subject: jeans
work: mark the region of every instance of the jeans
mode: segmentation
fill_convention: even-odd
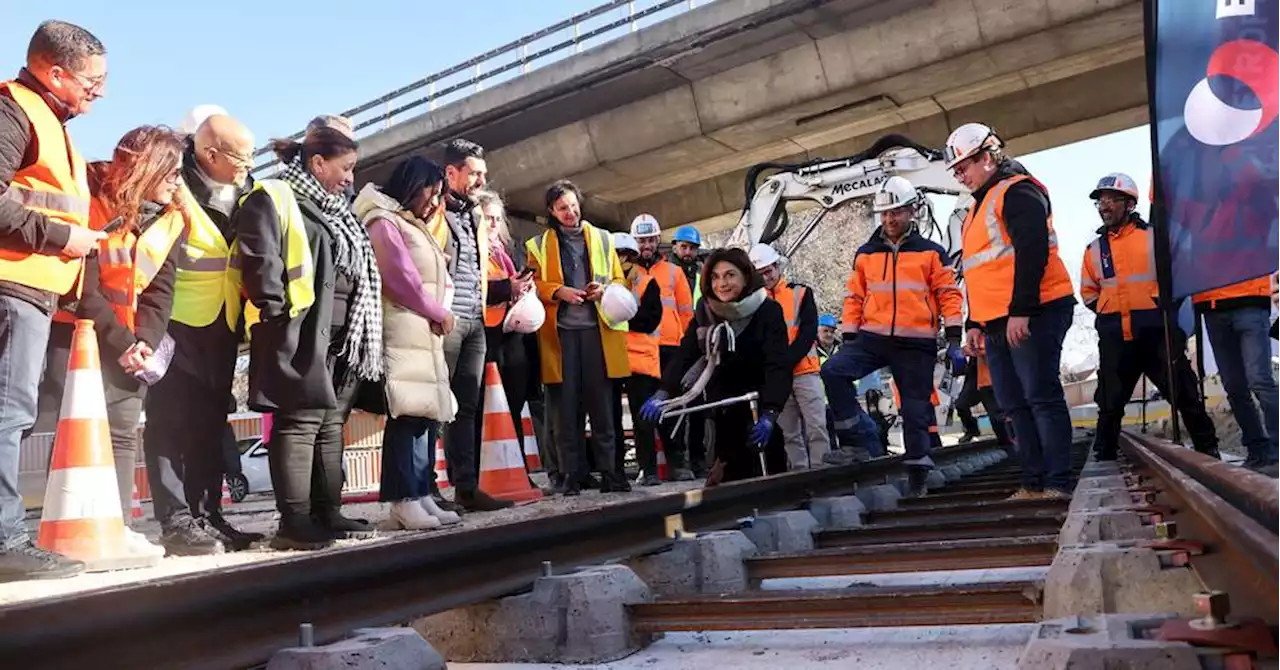
[[[435,421],[419,417],[401,416],[387,419],[383,433],[381,478],[379,499],[383,502],[395,502],[425,497],[430,494],[434,476],[434,451]]]
[[[1278,387],[1271,367],[1269,330],[1271,325],[1269,310],[1260,306],[1204,312],[1205,325],[1228,400],[1240,428],[1249,459],[1260,464],[1275,463],[1277,459],[1277,430],[1280,425]]]
[[[826,425],[826,402],[822,381],[819,374],[796,375],[793,379],[792,392],[778,418],[778,426],[782,431],[790,470],[798,470],[821,466],[823,457],[830,451],[830,439]]]
[[[862,332],[853,342],[844,344],[823,366],[820,373],[835,417],[835,426],[842,442],[865,448],[874,455],[883,450],[875,424],[858,402],[855,381],[882,367],[889,367],[902,398],[903,440],[908,464],[931,465],[932,435],[937,433],[936,418],[931,401],[933,367],[936,353],[931,350],[933,344]]]
[[[313,515],[336,515],[341,505],[341,492],[343,485],[344,428],[360,383],[354,374],[348,374],[344,363],[331,358],[328,364],[338,406],[332,409],[304,409],[274,413],[268,458],[277,507],[282,516],[282,526],[298,523]]]
[[[46,346],[50,331],[51,317],[35,306],[18,298],[0,295],[0,550],[14,548],[30,542],[24,521],[25,509],[19,488],[19,460],[21,435],[35,424],[37,411],[37,396],[44,364]]]
[[[1001,408],[1012,419],[1022,463],[1022,484],[1027,490],[1040,491],[1047,487],[1070,492],[1072,425],[1059,374],[1062,344],[1073,319],[1073,303],[1047,309],[1030,319],[1030,336],[1016,348],[1008,345],[1004,319],[989,325],[986,334],[986,351],[994,388]]]
[[[445,432],[444,444],[451,483],[460,494],[474,492],[478,487],[478,467],[479,445],[476,438],[476,423],[481,400],[486,348],[485,328],[481,319],[457,318],[453,329],[444,340],[444,352],[451,379],[451,389],[457,401],[457,411],[453,422],[448,425]]]

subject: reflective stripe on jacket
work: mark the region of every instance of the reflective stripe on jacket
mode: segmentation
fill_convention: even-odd
[[[99,268],[99,290],[115,312],[117,319],[131,331],[136,331],[136,315],[139,296],[157,275],[173,247],[181,237],[186,225],[182,212],[174,210],[161,215],[139,235],[131,231],[118,230],[99,242],[96,258]]]
[[[241,314],[243,302],[239,273],[229,272],[232,250],[220,229],[184,184],[180,187],[183,202],[188,206],[189,231],[180,255],[175,280],[172,320],[194,328],[211,325],[221,312],[228,329],[234,332]]]
[[[564,276],[561,264],[558,238],[555,229],[526,241],[527,267],[533,268],[536,292],[546,308],[546,320],[537,335],[539,346],[542,383],[551,384],[563,383],[561,352],[557,325],[558,299],[553,294],[564,285]],[[584,231],[591,280],[605,286],[612,282],[626,286],[621,265],[609,234],[582,220]],[[609,378],[622,378],[630,375],[625,334],[628,327],[626,322],[609,324],[597,305],[598,323],[605,357],[606,371]]]
[[[637,275],[651,276],[658,284],[663,307],[662,323],[659,330],[661,346],[678,346],[686,328],[693,318],[694,297],[688,283],[681,269],[668,260],[659,260],[647,269],[637,262],[633,267]]]
[[[851,273],[847,282],[847,290],[841,322],[844,330],[850,332],[866,331],[888,336],[934,340],[941,327],[959,327],[963,325],[963,297],[957,286],[954,270],[945,263],[945,249],[915,232],[910,232],[896,247],[886,241],[879,229],[856,253]]]
[[[799,318],[801,306],[805,296],[809,289],[804,286],[793,286],[784,279],[780,279],[773,290],[769,291],[770,297],[779,303],[782,308],[788,332],[788,342],[794,343],[798,336],[800,327]],[[816,373],[820,368],[816,350],[816,322],[815,325],[815,343],[806,355],[793,369],[793,376]]]
[[[1015,250],[1005,222],[1004,211],[1005,195],[1013,184],[1032,178],[1024,174],[1018,174],[999,181],[988,190],[981,202],[971,205],[962,227],[962,268],[968,292],[970,319],[982,324],[1008,316],[1015,282]],[[1058,245],[1050,212],[1047,220],[1049,244],[1048,262],[1041,280],[1039,295],[1041,304],[1073,295],[1073,287],[1065,266],[1058,254]]]
[[[19,203],[26,209],[40,213],[52,220],[69,225],[88,226],[90,202],[85,162],[75,148],[64,126],[40,95],[17,81],[0,82],[0,92],[15,101],[27,117],[33,131],[31,140],[36,150],[35,161],[16,172],[2,196]],[[46,255],[29,251],[17,251],[0,246],[0,281],[8,281],[59,295],[66,294],[74,288],[82,268],[81,259],[71,259],[58,255]]]
[[[1101,333],[1121,334],[1126,341],[1133,340],[1137,331],[1163,326],[1157,302],[1159,292],[1157,282],[1153,232],[1147,223],[1136,218],[1113,230],[1099,229],[1100,236],[1089,244],[1084,255],[1081,273],[1081,295],[1084,305],[1098,314],[1096,328]]]
[[[287,282],[286,291],[290,319],[296,318],[315,302],[315,270],[303,217],[292,189],[285,181],[271,179],[255,181],[254,187],[240,198],[241,203],[254,192],[264,189],[271,198],[280,227],[285,256],[284,261]],[[246,338],[253,326],[260,321],[260,310],[249,302],[244,309]],[[236,286],[241,284],[238,252],[232,256],[230,273]]]

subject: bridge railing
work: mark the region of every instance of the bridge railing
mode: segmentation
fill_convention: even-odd
[[[598,6],[401,87],[382,96],[342,112],[352,123],[357,137],[388,128],[411,113],[415,115],[471,96],[495,85],[523,76],[536,69],[685,12],[711,0],[612,0]],[[257,163],[253,171],[258,173],[279,163],[266,146],[254,152]],[[297,132],[289,139],[300,139],[304,132]]]

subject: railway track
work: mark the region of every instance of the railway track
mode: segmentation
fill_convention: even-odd
[[[296,644],[298,624],[311,623],[317,644],[340,639],[356,628],[402,624],[432,614],[525,590],[548,569],[561,570],[663,551],[685,534],[741,527],[762,512],[794,509],[815,498],[849,493],[852,486],[879,485],[902,477],[901,457],[854,466],[799,472],[559,516],[448,535],[424,535],[0,608],[0,658],[21,660],[22,667],[228,668],[261,665],[278,649]],[[1010,459],[952,481],[925,497],[866,512],[861,527],[824,529],[814,534],[812,551],[763,554],[746,559],[749,588],[733,594],[660,597],[628,607],[632,628],[639,633],[1035,623],[1043,618],[1044,580],[1036,576],[993,580],[937,579],[936,583],[880,586],[857,581],[858,576],[1049,567],[1059,551],[1059,533],[1069,512],[1071,500],[1005,500],[1018,486],[1018,469]],[[1167,535],[1149,543],[1166,561],[1195,570],[1206,590],[1227,593],[1237,608],[1245,635],[1210,631],[1193,640],[1236,658],[1274,655],[1277,561],[1275,484],[1169,444],[1126,434],[1122,448],[1124,473],[1133,510]],[[854,582],[844,588],[775,588],[769,581],[839,576]],[[994,448],[987,442],[941,450],[937,459],[940,468]],[[1086,463],[1086,443],[1077,442],[1072,460],[1077,473]],[[1221,611],[1221,597],[1202,600]]]

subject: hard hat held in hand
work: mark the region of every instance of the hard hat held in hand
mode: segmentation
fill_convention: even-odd
[[[513,332],[526,334],[535,332],[541,328],[545,321],[546,315],[544,307],[533,290],[529,290],[509,308],[503,323],[503,332]]]
[[[628,321],[635,316],[638,310],[638,305],[635,296],[626,288],[618,284],[610,284],[605,289],[600,301],[600,310],[607,322],[614,325]]]
[[[1137,184],[1129,175],[1122,173],[1111,173],[1100,179],[1095,188],[1090,194],[1090,199],[1096,200],[1105,191],[1112,191],[1121,193],[1137,201],[1139,200],[1139,190]]]
[[[630,235],[636,239],[660,236],[661,231],[659,223],[655,217],[649,214],[641,214],[633,219],[630,228]]]
[[[909,205],[918,201],[918,192],[912,183],[904,177],[894,176],[883,182],[879,190],[875,195],[873,203],[873,212],[880,213]]]
[[[614,233],[613,237],[613,241],[616,252],[620,253],[627,251],[639,255],[639,248],[638,243],[633,235],[625,233]]]
[[[759,243],[750,248],[749,257],[755,269],[761,270],[780,261],[781,257],[770,245]]]
[[[1001,148],[1003,144],[990,127],[979,123],[967,123],[957,128],[948,138],[944,150],[944,157],[948,170],[961,161],[974,155],[983,150]]]

